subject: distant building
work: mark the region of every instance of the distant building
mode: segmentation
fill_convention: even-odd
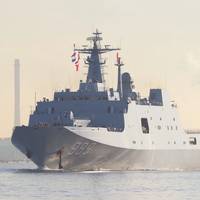
[[[19,59],[15,59],[14,64],[14,89],[15,87],[14,92],[14,126],[20,126],[20,63]]]

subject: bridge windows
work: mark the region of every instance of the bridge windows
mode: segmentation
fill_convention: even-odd
[[[142,131],[144,134],[148,134],[149,132],[149,128],[148,119],[146,118],[141,118],[141,121]]]

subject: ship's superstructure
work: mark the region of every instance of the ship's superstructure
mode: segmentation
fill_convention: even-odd
[[[100,32],[96,31],[92,36],[87,39],[93,44],[80,49],[76,48],[73,50],[86,55],[84,62],[88,67],[87,77],[85,82],[81,81],[77,91],[71,91],[67,89],[60,92],[55,92],[53,100],[45,98],[37,103],[36,109],[30,117],[28,126],[16,127],[13,134],[12,139],[13,144],[18,148],[39,167],[60,168],[64,168],[67,170],[97,170],[101,169],[118,170],[151,169],[200,169],[200,162],[198,158],[200,155],[200,138],[198,134],[191,133],[186,133],[180,123],[177,113],[177,105],[169,100],[165,91],[158,89],[150,89],[148,98],[141,98],[140,94],[136,90],[130,74],[126,72],[122,73],[122,68],[123,64],[117,52],[117,60],[116,64],[118,72],[116,89],[112,88],[106,89],[103,68],[106,62],[103,58],[103,54],[112,51],[120,50],[117,48],[110,48],[110,45],[101,46],[102,37]]]
[[[66,89],[65,91],[55,92],[53,101],[49,101],[48,99],[44,98],[42,102],[38,102],[35,112],[30,116],[29,125],[33,127],[36,126],[69,126],[74,124],[83,122],[88,123],[88,126],[93,127],[106,127],[122,129],[124,125],[123,120],[123,111],[126,107],[122,101],[120,101],[120,97],[119,92],[115,92],[112,88],[106,91],[104,77],[102,72],[103,65],[107,62],[101,58],[101,55],[107,52],[111,51],[120,50],[118,49],[110,48],[107,46],[101,49],[100,40],[102,39],[99,32],[95,32],[93,37],[90,37],[87,39],[93,43],[92,48],[74,49],[80,53],[89,55],[85,60],[85,64],[88,65],[88,70],[86,82],[80,82],[79,90],[74,92],[70,91],[70,89]],[[113,110],[114,106],[116,109],[114,113]]]

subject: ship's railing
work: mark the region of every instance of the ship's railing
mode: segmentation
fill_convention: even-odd
[[[189,129],[185,130],[186,133],[189,134],[200,134],[200,129]]]
[[[119,128],[111,127],[107,127],[107,131],[112,132],[122,132],[123,130],[123,128]]]

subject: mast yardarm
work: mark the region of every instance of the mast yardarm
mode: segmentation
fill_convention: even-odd
[[[85,64],[89,66],[88,69],[87,78],[86,82],[89,83],[104,83],[104,79],[103,75],[102,70],[103,67],[106,62],[105,60],[101,58],[101,54],[106,53],[112,51],[121,50],[118,48],[109,48],[109,45],[105,45],[104,49],[103,47],[102,49],[100,41],[102,40],[102,37],[99,36],[103,33],[100,33],[97,29],[96,32],[93,33],[93,36],[87,38],[87,40],[93,43],[92,47],[90,48],[86,48],[88,47],[84,45],[82,49],[77,48],[73,49],[78,52],[84,54],[89,54],[86,59],[85,62]]]

